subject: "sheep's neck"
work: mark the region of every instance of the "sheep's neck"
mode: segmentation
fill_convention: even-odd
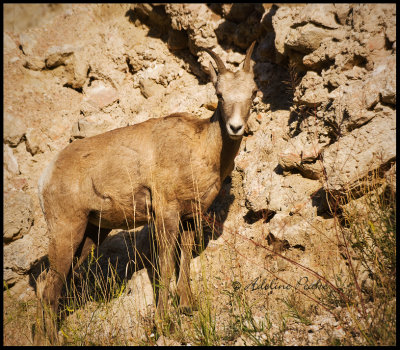
[[[218,149],[219,157],[219,162],[221,182],[231,173],[234,167],[234,160],[238,152],[242,138],[235,140],[230,138],[226,129],[225,121],[224,121],[220,111],[220,105],[219,105],[211,119],[211,126],[214,130],[213,135],[217,138],[213,144],[220,148]]]

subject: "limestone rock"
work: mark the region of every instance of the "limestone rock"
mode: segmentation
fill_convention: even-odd
[[[322,41],[327,38],[335,38],[336,40],[340,40],[344,39],[345,35],[345,31],[342,29],[336,29],[332,30],[319,27],[311,23],[308,23],[303,26],[294,28],[291,28],[285,40],[285,45],[292,49],[306,54],[318,49]]]
[[[31,153],[33,155],[32,156],[38,153],[43,153],[46,149],[46,145],[44,141],[43,143],[43,133],[39,130],[36,128],[28,128],[26,134],[26,145],[27,151]]]
[[[13,153],[12,148],[11,148],[6,144],[2,147],[4,147],[4,151],[3,155],[4,155],[3,163],[4,169],[8,171],[10,174],[14,175],[18,175],[20,172],[18,163]]]
[[[372,34],[375,34],[379,32],[384,28],[396,27],[396,8],[395,4],[357,4],[352,6],[353,8],[353,26],[354,30],[359,31],[366,31]]]
[[[224,17],[228,20],[236,23],[240,23],[245,21],[248,17],[254,10],[254,4],[248,3],[238,3],[236,4],[223,4],[222,7],[222,13]]]
[[[168,46],[170,50],[181,50],[187,48],[188,44],[188,37],[186,32],[184,31],[180,31],[172,29],[171,28],[168,34]]]
[[[234,44],[243,49],[247,49],[255,39],[256,40],[259,36],[261,32],[260,15],[257,11],[253,11],[251,15],[248,16],[244,22],[238,24],[236,28],[233,36],[233,40]]]
[[[103,109],[103,108],[112,104],[119,98],[117,91],[112,87],[108,86],[102,81],[97,80],[85,91],[86,95],[85,100],[94,107],[98,109]]]
[[[156,6],[156,4],[150,5],[152,4],[147,4],[141,3],[143,4],[138,4],[132,5],[133,10],[138,13],[140,17],[147,20],[149,24],[157,28],[158,27],[164,28],[168,23],[168,18],[166,15],[165,10],[163,6]]]
[[[38,55],[35,49],[37,45],[37,40],[35,36],[34,32],[29,32],[25,33],[21,33],[19,37],[20,47],[21,47],[26,59],[24,65],[26,68],[38,71],[45,68],[45,63],[43,57]]]
[[[37,41],[34,34],[35,33],[29,32],[28,33],[24,33],[20,34],[19,39],[20,45],[24,54],[30,56],[33,54],[34,47],[37,45]]]
[[[298,8],[292,9],[288,7],[283,6],[278,9],[275,14],[272,18],[272,23],[275,33],[275,46],[276,50],[280,57],[277,57],[277,64],[281,61],[286,53],[286,38],[289,33],[291,29],[291,25],[293,24],[294,20],[298,15],[300,10]]]
[[[65,85],[69,86],[72,88],[77,90],[82,89],[88,79],[87,75],[89,70],[89,66],[88,62],[87,57],[84,52],[84,50],[77,50],[65,60],[66,68],[66,73],[67,71]]]
[[[76,50],[74,46],[67,44],[60,46],[53,46],[48,49],[45,60],[46,66],[48,68],[55,68],[61,65],[65,65],[65,64],[68,59]]]
[[[149,79],[148,80],[142,79],[139,83],[141,92],[145,98],[148,98],[162,93],[163,89],[163,87],[158,84],[153,80]]]
[[[337,3],[333,5],[335,8],[335,12],[339,21],[342,25],[346,24],[349,19],[348,20],[348,15],[351,10],[351,4]]]
[[[381,165],[393,160],[396,158],[396,149],[395,145],[396,125],[395,111],[391,115],[385,118],[381,117],[376,117],[364,126],[341,138],[336,142],[325,149],[323,153],[323,162],[326,172],[327,177],[326,190],[341,191],[352,187],[358,179],[366,176],[368,172],[377,168]]]
[[[124,125],[119,125],[112,120],[111,120],[104,115],[100,114],[93,114],[88,117],[84,118],[80,118],[77,122],[73,124],[71,131],[71,139],[76,139],[94,136],[111,130],[117,127],[126,126]]]
[[[8,144],[13,147],[16,147],[21,141],[26,132],[26,127],[24,123],[22,118],[16,115],[6,112],[4,114],[4,142]]]
[[[308,68],[315,70],[319,70],[323,67],[326,68],[326,66],[332,64],[335,60],[335,56],[341,51],[340,44],[336,41],[332,40],[331,38],[327,38],[322,41],[320,46],[310,54],[304,56],[302,60],[303,64]]]
[[[299,17],[294,21],[293,26],[297,26],[306,23],[313,23],[319,26],[325,27],[331,29],[336,29],[340,27],[340,24],[337,23],[335,18],[336,10],[334,4],[307,4],[301,11]]]
[[[394,56],[389,56],[369,74],[362,73],[361,77],[366,77],[362,80],[347,81],[347,84],[342,85],[328,94],[328,98],[332,100],[331,109],[335,118],[335,123],[340,126],[343,133],[346,129],[350,131],[363,125],[379,114],[375,109],[380,102],[386,103],[391,105],[396,102],[395,77],[391,72],[395,71]],[[353,76],[345,72],[345,76],[340,77],[341,81],[346,81],[346,77]],[[330,84],[335,85],[329,77]],[[351,72],[355,72],[355,66]]]
[[[394,105],[396,104],[396,59],[395,55],[392,55],[382,62],[382,64],[377,67],[372,74],[375,80],[380,80],[382,83],[382,87],[380,90],[380,94],[382,102]]]
[[[279,154],[279,163],[284,170],[297,169],[304,177],[312,179],[317,179],[322,175],[323,171],[322,166],[319,161],[319,156],[322,150],[325,145],[318,142],[315,135],[309,135],[305,132],[302,132],[291,140],[288,143],[283,152]]]
[[[163,335],[161,335],[158,339],[156,343],[157,346],[179,346],[182,344],[175,340],[171,339],[168,338]]]
[[[17,45],[15,42],[8,33],[3,32],[3,43],[4,53],[7,53],[15,51],[17,49]]]
[[[326,101],[328,97],[328,91],[323,85],[323,81],[322,77],[315,72],[309,70],[303,78],[298,89],[297,90],[295,96],[294,101],[300,104],[313,107],[317,106]]]
[[[31,196],[21,191],[12,191],[5,194],[4,201],[4,217],[3,240],[7,243],[22,237],[28,233],[33,223],[33,213]]]
[[[6,284],[7,282],[7,286],[9,287],[14,285],[21,277],[21,275],[15,272],[10,268],[3,268],[3,279]]]

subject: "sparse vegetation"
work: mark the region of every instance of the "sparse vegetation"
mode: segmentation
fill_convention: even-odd
[[[396,197],[392,187],[386,180],[381,178],[378,171],[372,171],[370,177],[361,181],[358,185],[357,198],[353,191],[349,190],[344,197],[340,198],[340,207],[342,212],[340,216],[341,224],[337,226],[341,239],[339,243],[346,247],[344,255],[349,262],[348,267],[352,282],[349,287],[353,289],[354,303],[359,310],[355,317],[355,324],[367,344],[372,345],[394,345],[396,330],[396,309],[395,305],[396,295]]]
[[[338,206],[332,212],[341,245],[347,245],[348,249],[344,254],[347,261],[351,260],[356,266],[347,265],[347,271],[337,274],[332,282],[345,295],[346,299],[331,289],[325,290],[318,296],[318,301],[329,308],[338,323],[349,335],[341,339],[332,337],[330,345],[346,344],[391,345],[395,344],[396,319],[395,288],[396,256],[395,232],[396,224],[396,197],[390,186],[375,172],[362,186],[357,199],[351,191],[336,202]],[[295,291],[282,301],[284,308],[280,317],[281,326],[277,329],[273,327],[266,308],[264,318],[255,317],[254,310],[260,305],[242,287],[237,289],[233,288],[235,280],[230,283],[231,288],[225,289],[222,293],[228,298],[227,306],[225,328],[221,329],[217,324],[218,319],[215,292],[209,284],[210,277],[204,259],[200,258],[202,293],[199,297],[198,309],[191,317],[179,313],[176,297],[171,303],[171,321],[173,328],[166,336],[183,344],[204,345],[215,345],[232,344],[240,338],[244,345],[278,345],[283,343],[284,334],[288,329],[288,324],[300,324],[306,328],[312,324],[320,309],[313,307],[306,307],[304,303],[305,296]],[[92,250],[87,263],[79,269],[81,279],[72,278],[66,289],[61,308],[62,317],[61,330],[65,343],[71,345],[141,344],[153,345],[160,335],[155,332],[144,318],[144,336],[140,339],[129,338],[122,330],[106,338],[96,339],[96,334],[106,332],[92,327],[108,327],[108,322],[102,324],[97,321],[99,317],[105,318],[112,317],[112,308],[121,296],[126,295],[126,281],[122,280],[112,265],[100,266],[99,259]],[[28,338],[28,324],[34,320],[34,311],[36,304],[32,302],[19,302],[8,292],[4,317],[4,327],[25,327],[24,335]],[[67,315],[75,315],[71,320]]]

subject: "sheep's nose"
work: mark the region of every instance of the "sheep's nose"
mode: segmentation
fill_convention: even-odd
[[[234,134],[237,134],[242,130],[243,126],[244,125],[235,125],[229,124],[229,126],[231,130]]]

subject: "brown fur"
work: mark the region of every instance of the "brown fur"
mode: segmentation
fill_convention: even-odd
[[[50,238],[49,255],[50,266],[42,296],[43,302],[56,311],[62,286],[71,267],[73,257],[78,247],[83,244],[80,262],[84,260],[93,244],[100,244],[112,228],[130,229],[148,223],[153,216],[159,248],[160,281],[161,287],[156,315],[162,319],[166,310],[169,282],[174,266],[173,253],[176,248],[179,220],[189,219],[200,199],[202,212],[208,208],[217,195],[225,178],[231,173],[240,144],[242,135],[230,135],[226,128],[232,108],[240,112],[241,122],[246,123],[251,103],[252,92],[255,87],[252,70],[237,73],[224,72],[215,83],[217,92],[223,96],[216,111],[211,119],[201,120],[187,113],[176,113],[163,118],[151,119],[136,125],[120,128],[95,136],[76,141],[63,149],[45,172],[39,187],[42,207],[48,226]],[[181,269],[177,287],[181,308],[190,308],[193,303],[193,298],[189,283],[189,267],[194,233],[185,230],[182,234],[182,256]],[[55,340],[55,327],[47,323],[47,330],[51,338]],[[252,45],[246,56],[247,63],[254,45]],[[215,71],[210,74],[216,78]],[[233,85],[236,92],[231,91]]]

